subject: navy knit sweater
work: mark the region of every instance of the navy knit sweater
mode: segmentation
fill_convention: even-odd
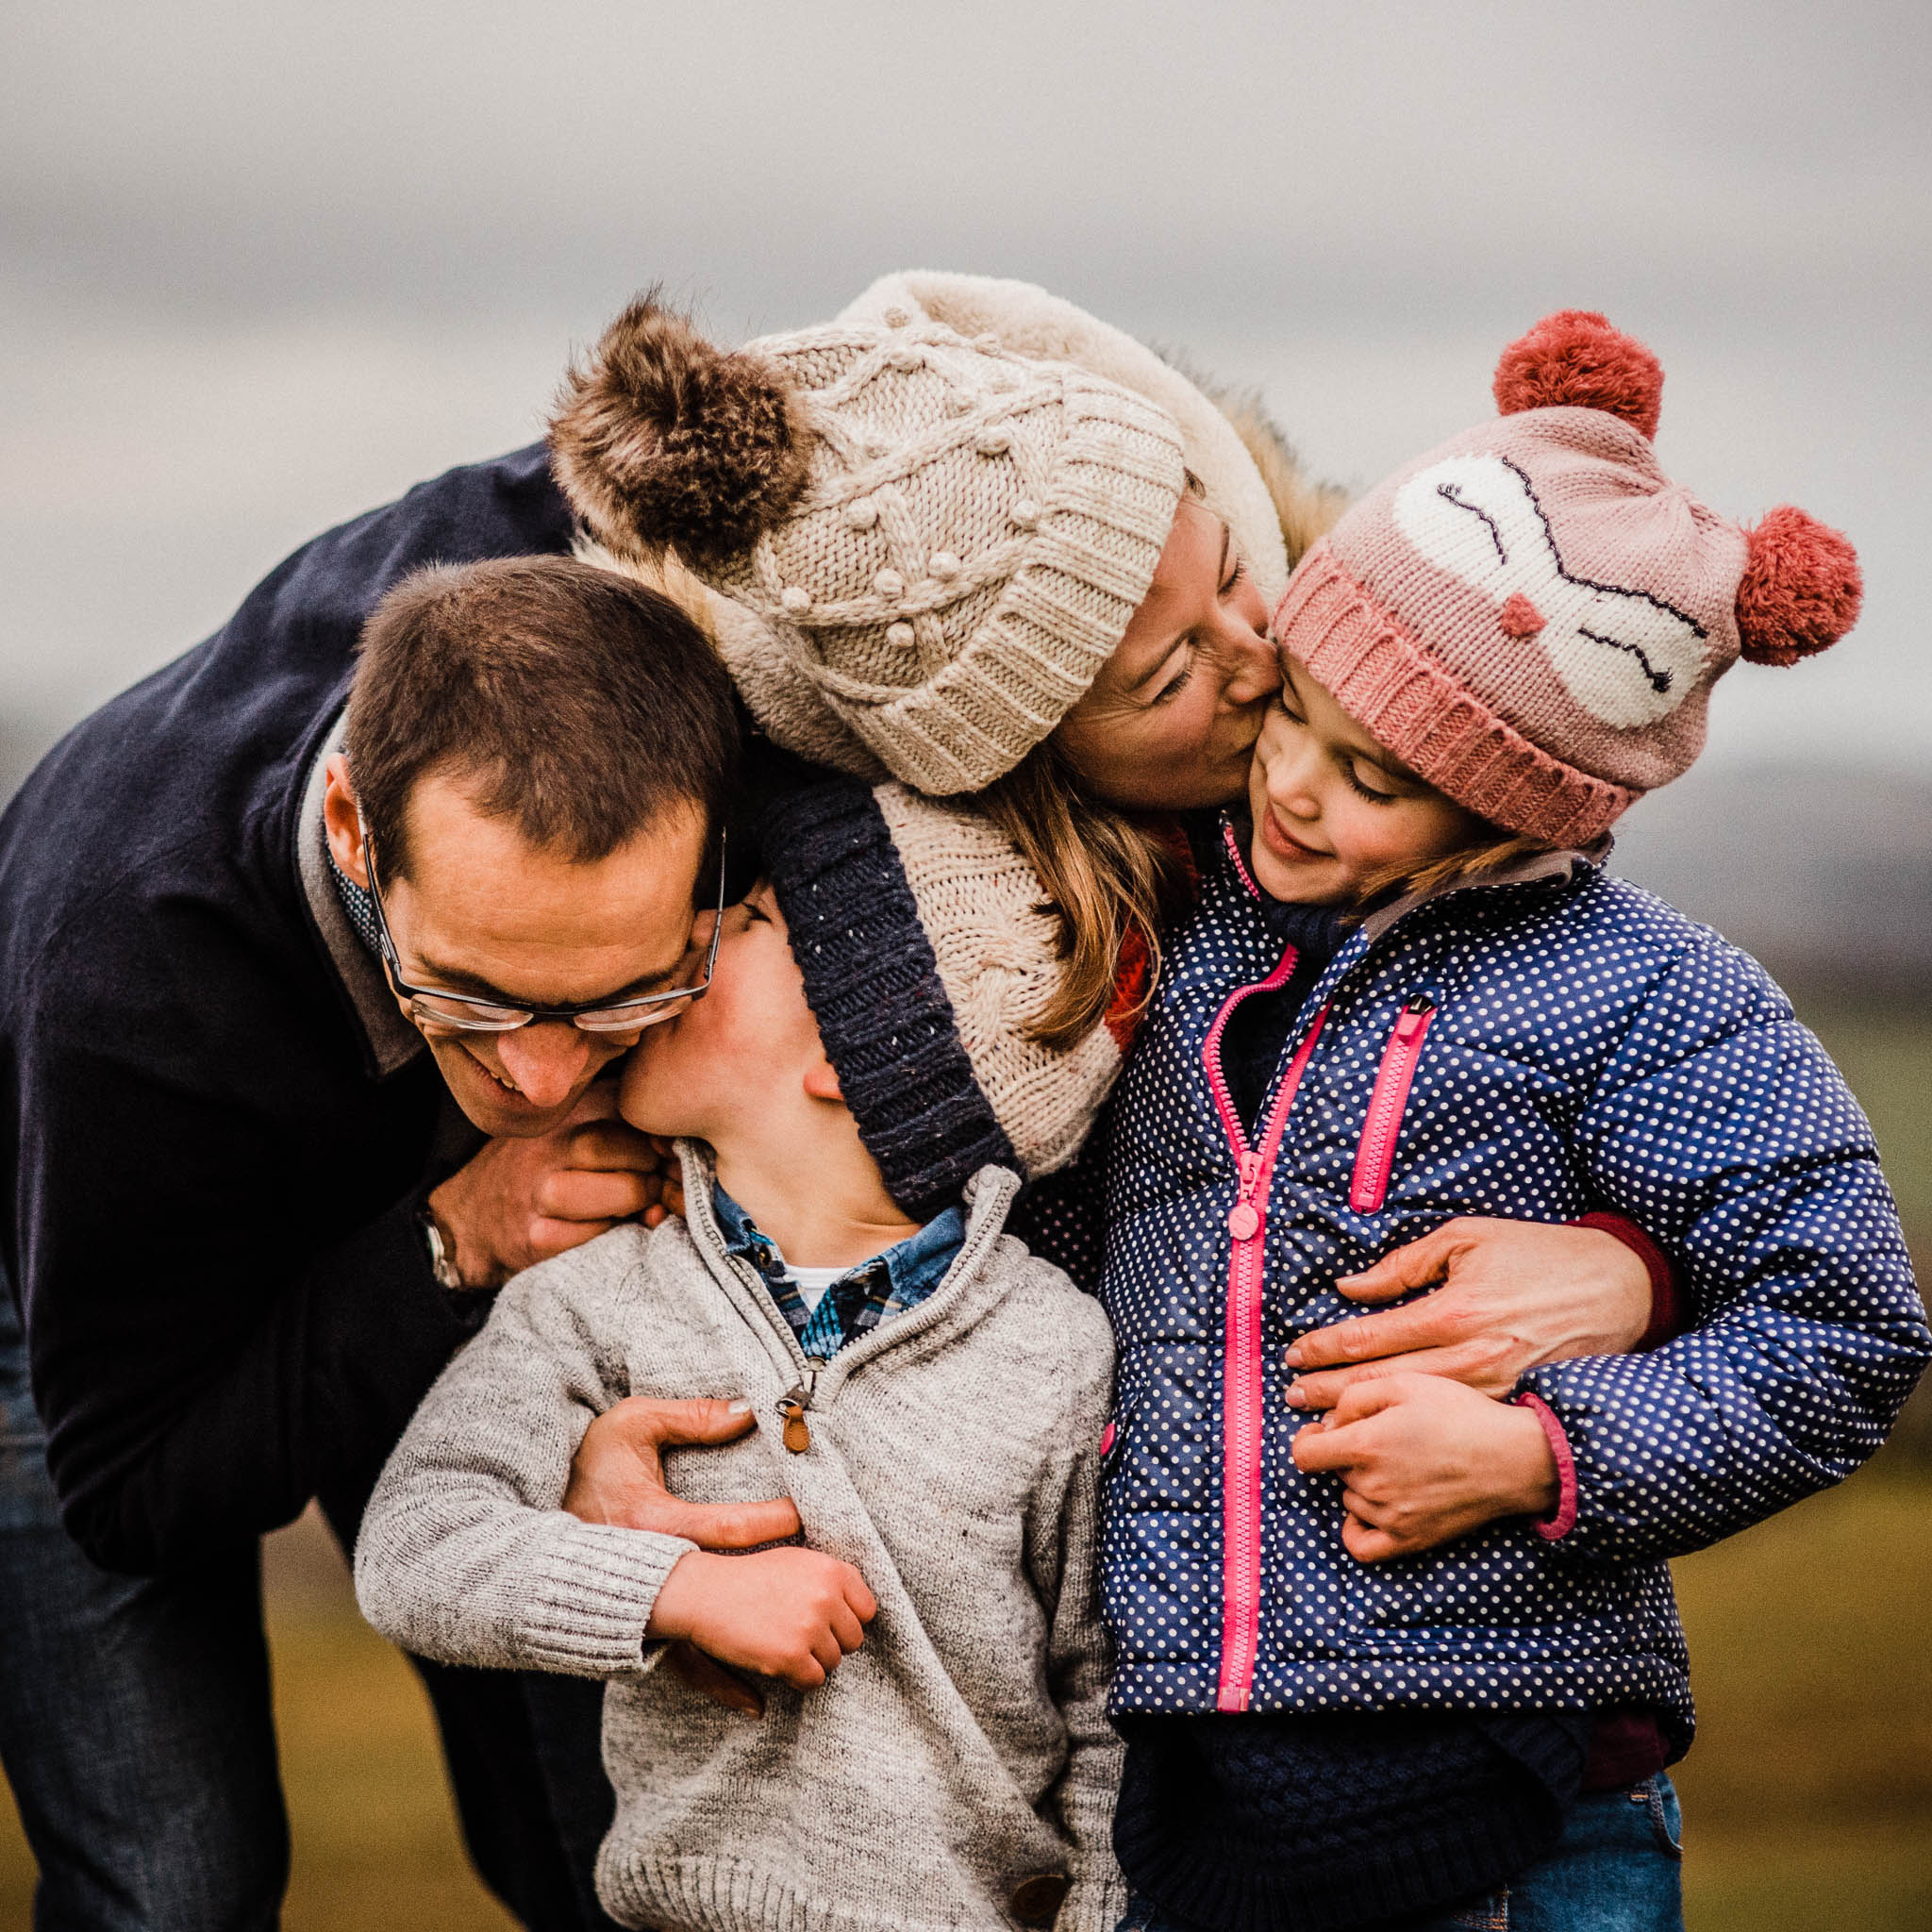
[[[433,1279],[414,1214],[449,1163],[437,1158],[446,1089],[426,1053],[382,1077],[305,901],[294,841],[304,780],[341,708],[362,620],[391,584],[425,562],[567,550],[574,525],[539,446],[448,475],[308,544],[263,580],[221,631],[86,720],[41,764],[0,822],[0,1248],[24,1307],[34,1388],[67,1526],[90,1556],[107,1568],[145,1572],[195,1561],[289,1520],[318,1492],[345,1534],[405,1421],[488,1301],[445,1296]]]

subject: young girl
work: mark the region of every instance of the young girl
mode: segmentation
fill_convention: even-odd
[[[1701,749],[1708,688],[1737,657],[1789,663],[1849,629],[1860,588],[1845,540],[1788,508],[1742,532],[1667,480],[1652,450],[1662,373],[1647,351],[1591,314],[1551,316],[1502,359],[1498,419],[1408,465],[1355,508],[1300,568],[1275,615],[1287,684],[1257,746],[1245,828],[1228,827],[1126,1080],[1114,1140],[1105,1297],[1122,1356],[1106,1491],[1105,1591],[1120,1659],[1111,1706],[1130,1743],[1115,1843],[1137,1901],[1124,1927],[1677,1926],[1676,1808],[1663,1768],[1690,1745],[1692,1705],[1666,1564],[1844,1476],[1876,1447],[1929,1355],[1924,1315],[1865,1121],[1834,1068],[1761,969],[1712,933],[1601,869],[1612,821]],[[1697,1327],[1649,1355],[1572,1359],[1533,1371],[1508,1405],[1430,1376],[1372,1383],[1318,1424],[1296,1406],[1294,1341],[1354,1311],[1333,1284],[1458,1213],[1557,1222],[1619,1210],[1659,1238],[1687,1285]]]

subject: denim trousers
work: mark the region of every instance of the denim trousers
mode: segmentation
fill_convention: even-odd
[[[1392,1925],[1379,1925],[1374,1932],[1683,1932],[1681,1891],[1681,1820],[1676,1797],[1669,1777],[1661,1773],[1633,1787],[1587,1794],[1578,1800],[1556,1846],[1547,1856],[1518,1874],[1508,1886],[1487,1897]],[[1199,1932],[1142,1898],[1135,1897],[1116,1932]]]
[[[257,1549],[160,1578],[118,1576],[96,1569],[60,1527],[40,1425],[27,1391],[24,1345],[9,1283],[0,1269],[0,1757],[39,1869],[34,1932],[259,1932],[278,1926],[290,1855],[276,1753]],[[533,1932],[616,1932],[594,1899],[591,1861],[615,1805],[600,1758],[601,1685],[589,1681],[419,1665],[436,1712],[467,1844],[483,1878]]]

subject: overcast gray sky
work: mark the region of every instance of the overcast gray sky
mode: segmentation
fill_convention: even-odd
[[[641,283],[662,279],[729,337],[824,317],[883,269],[920,264],[1027,276],[1262,391],[1314,464],[1355,485],[1484,414],[1496,351],[1549,308],[1598,307],[1657,348],[1669,375],[1659,449],[1675,475],[1734,516],[1790,499],[1851,532],[1868,566],[1867,620],[1829,658],[1785,674],[1740,668],[1713,703],[1716,754],[1853,756],[1924,772],[1932,721],[1923,608],[1932,437],[1932,16],[1919,4],[1541,4],[1165,5],[647,4],[15,5],[0,22],[0,725],[50,730],[198,638],[295,542],[443,467],[531,439],[562,361]]]

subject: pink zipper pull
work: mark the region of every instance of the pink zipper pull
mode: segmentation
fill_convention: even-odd
[[[1401,1010],[1393,1035],[1393,1040],[1406,1045],[1411,1041],[1425,1025],[1434,1009],[1434,1001],[1426,994],[1412,995]]]
[[[1260,1224],[1259,1215],[1253,1202],[1264,1163],[1257,1153],[1247,1151],[1241,1156],[1241,1179],[1238,1199],[1228,1212],[1227,1223],[1230,1232],[1237,1241],[1247,1241],[1254,1238]]]
[[[1350,1206],[1358,1214],[1373,1214],[1382,1210],[1391,1172],[1401,1119],[1425,1036],[1437,1009],[1434,998],[1424,993],[1410,994],[1399,1011],[1378,1070],[1359,1143],[1350,1191]]]

